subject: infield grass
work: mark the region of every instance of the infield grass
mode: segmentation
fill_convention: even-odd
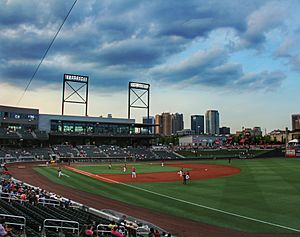
[[[181,169],[176,167],[166,166],[162,167],[160,163],[150,162],[146,162],[148,163],[131,163],[127,164],[127,171],[124,173],[130,174],[132,166],[136,167],[136,172],[140,174],[141,173],[146,173],[167,172],[176,172],[180,170]],[[77,169],[89,172],[95,174],[124,174],[123,170],[124,164],[125,163],[113,163],[111,169],[108,168],[108,164],[82,165],[80,165],[76,166]]]
[[[67,170],[62,171],[71,177],[57,178],[57,169],[44,167],[36,168],[37,171],[46,176],[52,181],[58,183],[71,187],[135,205],[148,208],[157,211],[223,227],[254,233],[295,233],[295,231],[289,230],[288,227],[295,229],[300,231],[300,210],[299,206],[300,194],[300,159],[290,159],[278,158],[276,159],[236,160],[232,160],[231,165],[241,169],[241,174],[225,177],[205,180],[191,181],[188,185],[184,185],[180,182],[158,183],[134,183],[127,185],[107,183],[84,176]],[[207,161],[197,162],[198,163],[229,165],[227,160],[221,160]],[[244,218],[247,217],[264,221],[268,223],[261,223],[257,221]],[[271,224],[277,224],[284,227],[277,227]],[[216,210],[228,212],[228,213],[222,213]],[[237,214],[241,216],[235,216],[229,213]],[[217,209],[212,210],[206,207]]]

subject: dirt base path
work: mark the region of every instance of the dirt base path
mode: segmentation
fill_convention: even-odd
[[[291,236],[296,237],[300,237],[300,235],[276,235],[258,234],[254,235],[236,231],[207,224],[201,223],[186,219],[173,216],[152,211],[148,209],[138,207],[96,195],[88,193],[61,185],[52,182],[48,179],[32,169],[32,165],[28,164],[14,164],[8,165],[11,174],[17,179],[57,194],[71,199],[75,201],[100,210],[103,209],[113,209],[131,216],[146,220],[180,237],[256,237],[272,237],[270,236],[282,237]]]
[[[72,167],[73,166],[64,166],[64,168],[71,170],[75,172],[83,174],[93,178],[98,179],[110,183],[120,182],[123,183],[148,182],[171,182],[182,181],[182,177],[179,176],[177,172],[165,172],[143,173],[139,174],[137,170],[137,177],[132,179],[131,174],[94,174],[76,169],[76,166]],[[198,180],[214,178],[228,176],[240,173],[240,169],[235,167],[219,165],[194,164],[173,163],[166,166],[178,167],[178,171],[182,167],[185,169],[192,169],[189,171],[191,180]]]

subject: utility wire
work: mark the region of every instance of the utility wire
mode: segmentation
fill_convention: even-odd
[[[63,26],[70,14],[72,10],[77,2],[77,0],[75,0],[72,5],[63,21],[58,30],[54,36],[51,42],[45,52],[40,62],[36,68],[28,83],[27,84],[26,88],[25,88],[23,93],[19,99],[17,104],[18,106],[20,102],[23,98],[31,83],[39,69],[45,58],[48,52],[52,46],[56,38]]]

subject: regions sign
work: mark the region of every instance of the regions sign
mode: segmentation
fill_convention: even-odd
[[[84,82],[88,82],[88,76],[75,75],[71,74],[64,74],[64,79],[67,80],[71,81]]]

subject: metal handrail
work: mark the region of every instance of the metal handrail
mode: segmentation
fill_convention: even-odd
[[[5,214],[0,214],[1,217],[10,218],[14,218],[18,219],[22,221],[22,223],[11,222],[5,221],[5,224],[8,224],[14,226],[20,226],[20,229],[23,230],[23,234],[25,234],[26,226],[26,218],[22,216],[18,216]]]
[[[38,204],[40,204],[44,206],[45,205],[60,206],[60,202],[61,204],[60,200],[54,199],[39,198],[38,200]]]
[[[77,236],[79,237],[79,222],[66,220],[54,219],[45,219],[43,222],[43,230],[44,232],[46,228],[55,228],[56,230],[60,229],[61,230],[65,229],[68,230],[72,230],[74,234],[76,230],[77,232]],[[45,224],[48,222],[59,222],[57,223],[61,225],[50,225]],[[71,227],[63,226],[65,224],[74,224],[75,227]]]

